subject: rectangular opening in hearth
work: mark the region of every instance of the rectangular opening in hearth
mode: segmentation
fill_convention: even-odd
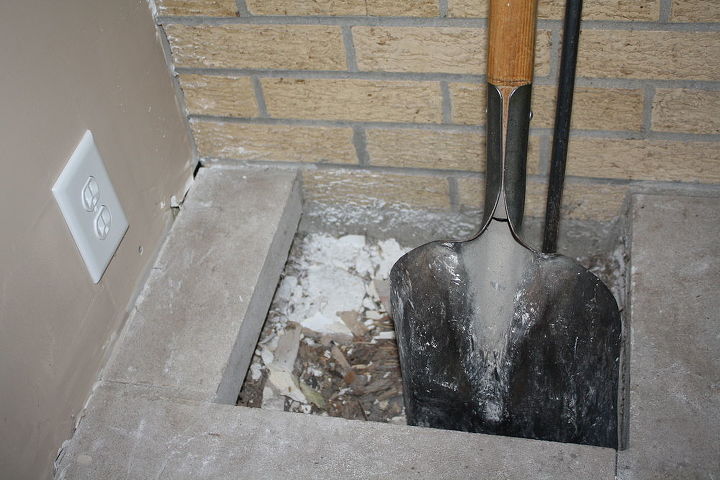
[[[402,379],[394,326],[391,315],[389,272],[395,261],[417,244],[417,239],[401,234],[396,239],[387,235],[347,233],[336,229],[316,230],[297,233],[237,402],[241,406],[367,421],[406,424]],[[592,255],[572,255],[609,286],[622,309],[625,298],[625,266],[628,259],[621,227],[614,228],[612,242],[587,242],[589,225],[574,225],[570,238],[577,242],[567,247],[571,253],[595,249]],[[619,412],[621,426],[625,405],[620,387]],[[621,386],[625,383],[621,369]]]

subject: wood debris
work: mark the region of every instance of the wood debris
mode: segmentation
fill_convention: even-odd
[[[399,363],[392,321],[387,310],[389,293],[387,276],[394,261],[406,251],[391,240],[376,242],[353,235],[334,240],[325,235],[319,240],[313,234],[296,238],[285,272],[285,281],[280,284],[249,371],[238,400],[238,405],[267,408],[281,408],[287,411],[333,416],[359,420],[404,423],[404,411]],[[293,299],[302,299],[304,310],[314,314],[322,310],[324,304],[313,310],[313,299],[307,298],[307,291],[303,289],[308,270],[317,273],[331,267],[346,269],[348,274],[362,281],[345,281],[343,293],[359,296],[353,301],[330,300],[339,305],[356,305],[353,310],[337,311],[337,323],[346,328],[350,335],[335,327],[331,330],[314,331],[311,327],[319,323],[305,323],[296,316],[290,322],[288,312],[294,312]],[[348,286],[362,285],[350,293]],[[342,280],[346,274],[330,274]],[[333,251],[339,251],[339,258],[332,258]],[[324,253],[318,250],[318,244],[327,249]],[[335,240],[341,248],[333,250]]]

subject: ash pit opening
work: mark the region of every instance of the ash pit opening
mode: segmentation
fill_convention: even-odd
[[[401,375],[394,327],[390,312],[389,272],[396,260],[412,249],[391,238],[379,240],[361,235],[334,236],[324,233],[301,233],[296,236],[237,401],[242,406],[377,422],[406,424]],[[576,259],[610,287],[622,308],[626,254],[622,242],[607,254],[596,254]]]

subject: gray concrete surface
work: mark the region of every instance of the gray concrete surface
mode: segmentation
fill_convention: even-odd
[[[103,380],[155,386],[179,397],[234,404],[250,360],[300,218],[301,200],[295,172],[211,168],[200,170],[195,183],[179,214],[103,376]]]
[[[381,239],[391,237],[396,239],[405,246],[413,248],[428,242],[438,240],[460,241],[474,237],[479,230],[482,215],[480,211],[464,210],[457,212],[436,212],[408,209],[384,205],[361,206],[352,204],[331,205],[313,202],[307,202],[304,206],[304,213],[299,227],[301,231],[330,233],[335,235],[354,234],[362,234]],[[622,226],[613,221],[601,222],[597,221],[565,219],[560,226],[558,241],[559,253],[573,257],[590,255],[607,251],[610,246],[616,242]],[[540,250],[542,242],[543,219],[530,217],[524,220],[521,238],[529,245]]]
[[[119,342],[110,367],[90,401],[74,437],[63,447],[56,465],[56,479],[130,478],[134,479],[255,478],[372,478],[615,479],[676,478],[709,478],[720,469],[720,334],[720,303],[716,294],[720,276],[720,199],[638,195],[633,198],[632,215],[630,449],[617,453],[612,449],[364,422],[221,405],[234,402],[298,221],[300,204],[294,175],[286,171],[202,170],[163,250],[132,319]]]
[[[618,477],[625,480],[660,479],[720,478],[720,299],[717,292],[720,281],[720,198],[712,198],[636,195],[632,206],[631,285],[630,419],[629,449],[618,454]]]
[[[286,172],[210,169],[202,170],[178,218],[99,387],[91,397],[74,437],[65,444],[56,464],[56,479],[143,478],[452,478],[547,479],[577,478],[612,479],[615,471],[615,450],[592,447],[301,415],[224,405],[218,402],[233,403],[253,349],[298,221],[300,205],[294,175]]]
[[[259,479],[340,479],[407,478],[443,479],[462,478],[513,479],[614,479],[615,450],[601,448],[365,422],[173,399],[150,388],[130,385],[106,384],[97,389],[78,431],[59,461],[56,479],[229,479],[236,478]]]

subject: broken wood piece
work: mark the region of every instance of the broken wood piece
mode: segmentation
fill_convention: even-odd
[[[331,351],[333,358],[337,361],[339,365],[344,371],[348,371],[352,369],[352,367],[342,352],[336,345],[332,345]]]
[[[368,333],[368,329],[360,320],[361,313],[354,311],[348,311],[344,312],[338,312],[341,319],[350,330],[354,336],[358,337],[362,337]]]

